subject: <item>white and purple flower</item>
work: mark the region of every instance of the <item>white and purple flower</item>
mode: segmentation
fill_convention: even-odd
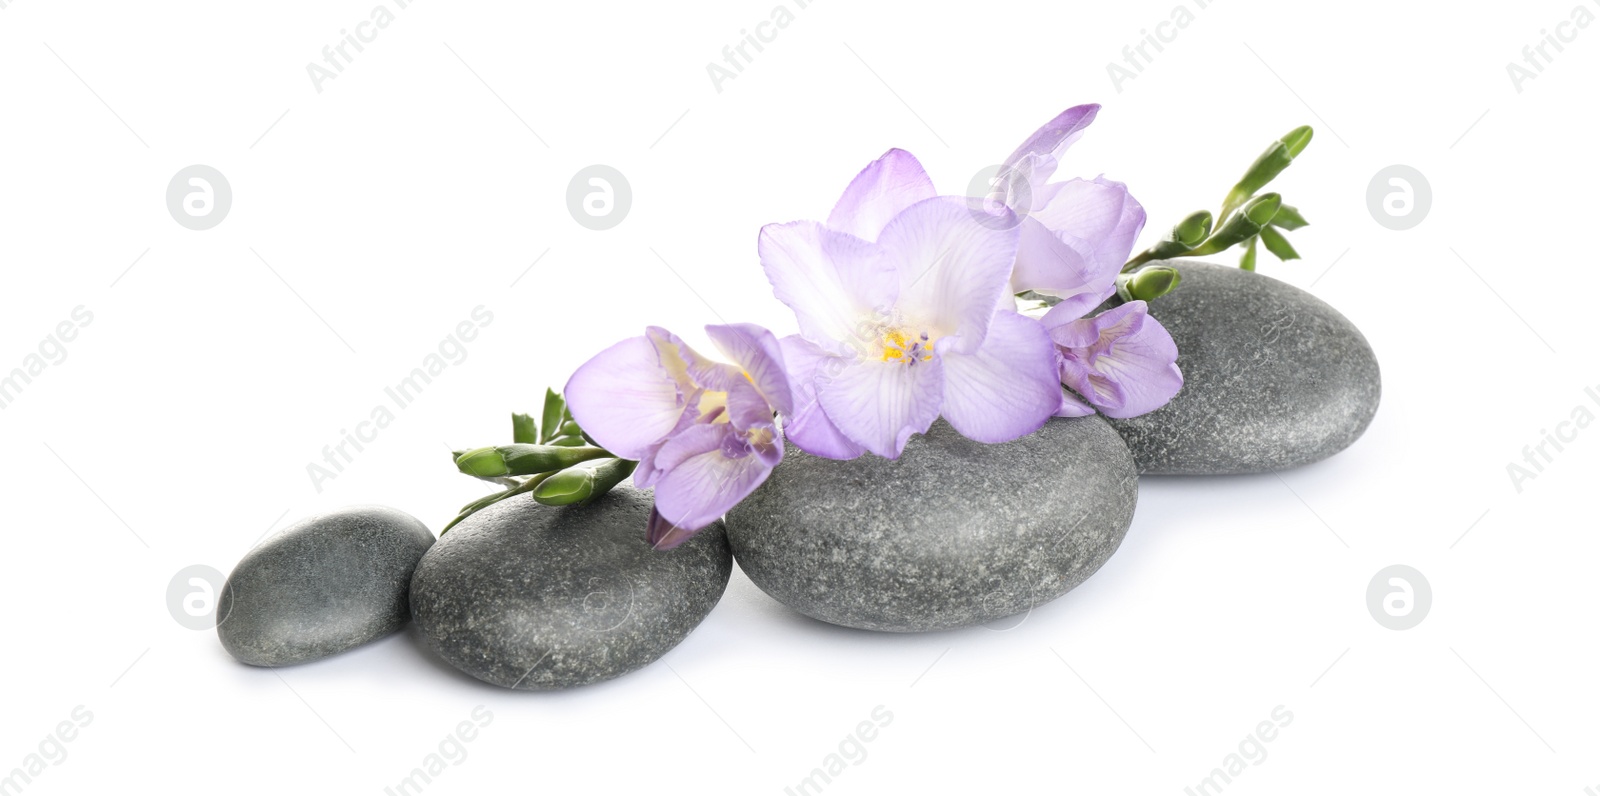
[[[1172,339],[1141,302],[1131,302],[1094,318],[1083,317],[1116,293],[1117,276],[1145,222],[1145,212],[1123,184],[1100,177],[1050,182],[1064,152],[1090,126],[1100,106],[1084,105],[1068,109],[1034,133],[1003,163],[986,203],[939,196],[919,162],[909,152],[893,149],[858,173],[823,224],[799,222],[764,227],[757,248],[778,298],[796,311],[802,333],[783,339],[796,405],[787,427],[790,440],[810,454],[851,459],[867,451],[895,459],[911,434],[924,432],[941,414],[962,434],[983,442],[1005,442],[1036,430],[1050,415],[1081,416],[1100,410],[1112,417],[1131,417],[1163,406],[1183,384]],[[1028,290],[1057,302],[1040,324],[1016,312],[1014,295]]]
[[[1031,136],[1003,164],[987,201],[939,195],[921,165],[906,151],[894,149],[865,167],[848,186],[826,221],[766,225],[757,240],[761,263],[777,297],[795,311],[801,333],[780,340],[751,324],[707,326],[707,334],[733,365],[707,360],[672,333],[655,326],[594,356],[573,375],[564,392],[573,417],[593,440],[617,456],[638,461],[634,484],[656,491],[646,539],[659,548],[674,547],[727,512],[762,483],[783,457],[784,436],[813,455],[846,460],[870,452],[897,459],[913,434],[924,433],[941,416],[969,439],[998,444],[1033,432],[1054,416],[1137,416],[1166,404],[1182,385],[1174,343],[1142,301],[1131,301],[1093,317],[1084,317],[1116,292],[1117,277],[1146,219],[1143,209],[1122,184],[1098,177],[1049,183],[1064,151],[1092,122],[1099,106],[1083,105],[1065,111]],[[1054,304],[1041,320],[1019,313],[1015,295],[1029,290]]]
[[[655,505],[647,531],[647,540],[658,549],[673,548],[719,518],[761,484],[783,457],[783,437],[774,413],[789,414],[793,405],[783,354],[774,334],[754,324],[707,325],[707,335],[732,365],[706,359],[671,332],[651,326],[644,336],[627,339],[597,354],[574,373],[564,391],[573,418],[595,442],[619,457],[640,461],[633,482],[640,488],[655,488]]]
[[[1051,342],[1041,324],[1005,307],[1019,233],[979,223],[964,198],[936,196],[924,171],[909,153],[893,149],[855,177],[824,225],[805,221],[765,226],[757,243],[761,261],[778,298],[796,312],[801,333],[781,341],[794,389],[795,411],[788,425],[789,439],[809,453],[830,458],[852,458],[866,451],[897,459],[912,433],[923,433],[942,415],[961,434],[982,442],[1006,442],[1039,429],[1062,403]]]
[[[1092,123],[1100,106],[1090,104],[1068,109],[1034,133],[1003,164],[992,195],[1020,217],[1017,259],[1011,280],[1013,292],[1031,292],[1060,299],[1042,319],[1054,342],[1061,383],[1083,398],[1064,392],[1059,416],[1083,416],[1098,410],[1110,417],[1125,418],[1144,414],[1165,405],[1182,387],[1182,376],[1176,364],[1177,350],[1169,334],[1149,313],[1145,301],[1128,302],[1092,318],[1084,317],[1116,293],[1116,279],[1146,221],[1145,211],[1121,183],[1100,178],[1049,183],[1064,152]]]
[[[1088,404],[1065,392],[1058,416],[1084,416],[1097,410],[1111,418],[1130,418],[1151,412],[1166,404],[1180,389],[1184,380],[1175,362],[1179,351],[1164,327],[1147,312],[1146,301],[1131,301],[1090,318],[1076,318],[1073,309],[1062,313],[1053,308],[1042,320],[1056,346],[1060,381],[1085,399]]]

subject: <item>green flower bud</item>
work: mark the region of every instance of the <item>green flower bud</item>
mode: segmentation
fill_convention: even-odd
[[[1201,255],[1218,253],[1255,237],[1277,212],[1281,205],[1281,195],[1274,193],[1268,193],[1250,200],[1237,212],[1231,215],[1225,223],[1203,244],[1192,251],[1193,255]]]
[[[1276,193],[1270,193],[1254,198],[1245,204],[1239,213],[1259,228],[1268,225],[1281,208],[1281,196]]]
[[[1285,135],[1266,149],[1255,161],[1225,199],[1223,206],[1224,216],[1243,203],[1277,176],[1291,164],[1295,157],[1303,151],[1312,138],[1312,129],[1308,126],[1302,126]]]
[[[563,469],[579,463],[610,455],[602,449],[593,447],[572,447],[549,445],[514,444],[471,451],[457,459],[457,467],[464,473],[481,478],[492,478],[513,475],[535,475]]]
[[[1198,245],[1210,234],[1213,222],[1212,214],[1204,209],[1188,215],[1173,228],[1170,238],[1186,248],[1192,248]]]
[[[594,495],[595,481],[593,470],[577,467],[554,474],[545,479],[533,492],[535,500],[542,504],[552,506],[562,506],[586,501]]]
[[[1143,268],[1126,279],[1125,299],[1151,301],[1170,292],[1180,284],[1181,276],[1175,268],[1157,265]]]
[[[462,473],[481,478],[493,478],[508,475],[510,471],[504,455],[493,446],[469,451],[456,458],[456,465]]]
[[[581,435],[581,430],[575,421],[569,420],[561,424],[558,436],[569,437],[577,437]]]
[[[1310,142],[1313,136],[1313,129],[1309,126],[1304,125],[1294,129],[1278,140],[1286,146],[1290,158],[1297,157],[1306,147]]]
[[[621,459],[614,459],[610,461],[604,462],[595,468],[595,475],[596,495],[601,494],[615,487],[632,474],[638,465],[636,461]]]
[[[616,486],[635,471],[638,462],[619,459],[610,459],[593,468],[573,468],[547,477],[533,492],[536,501],[544,505],[559,506],[585,502],[604,494]]]

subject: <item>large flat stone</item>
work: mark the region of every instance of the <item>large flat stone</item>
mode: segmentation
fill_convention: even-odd
[[[924,436],[913,437],[898,461],[869,455],[843,462],[812,457],[791,447],[766,483],[727,515],[728,534],[741,569],[765,592],[796,611],[827,622],[864,629],[907,632],[947,629],[984,623],[1023,612],[1066,593],[1094,573],[1118,547],[1130,523],[1138,494],[1132,456],[1116,433],[1099,417],[1051,420],[1041,431],[1010,443],[987,445],[965,439],[941,420]]]

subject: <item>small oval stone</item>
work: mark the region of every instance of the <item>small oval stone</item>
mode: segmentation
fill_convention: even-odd
[[[905,632],[940,630],[979,624],[1028,611],[1071,590],[1093,574],[1117,549],[1130,523],[1137,498],[1137,478],[1128,448],[1101,417],[1051,419],[1040,431],[1009,443],[987,445],[964,438],[941,419],[923,436],[912,437],[898,461],[868,455],[845,462],[813,457],[792,447],[766,483],[727,515],[728,534],[741,569],[766,593],[798,612],[830,623],[871,630]]]
[[[495,685],[522,690],[549,690],[573,687],[610,679],[646,666],[678,645],[713,609],[722,596],[732,571],[731,553],[720,521],[673,550],[655,550],[644,540],[652,493],[623,484],[586,505],[561,507],[540,506],[530,495],[515,496],[479,511],[449,531],[419,564],[412,582],[411,602],[422,638],[442,658],[465,673]]]
[[[1320,460],[1349,447],[1365,431],[1377,410],[1381,392],[1379,365],[1363,334],[1339,312],[1307,292],[1270,277],[1233,267],[1178,259],[1166,263],[1181,272],[1181,283],[1173,292],[1149,302],[1150,313],[1168,330],[1177,345],[1184,386],[1168,405],[1140,417],[1109,420],[1127,442],[1142,473],[1219,475],[1280,471]]]
[[[435,539],[424,524],[404,512],[380,506],[353,506],[308,517],[283,530],[248,553],[231,573],[217,602],[218,634],[225,649],[239,661],[256,666],[285,666],[323,658],[369,642],[399,630],[409,618],[408,589],[414,568]]]

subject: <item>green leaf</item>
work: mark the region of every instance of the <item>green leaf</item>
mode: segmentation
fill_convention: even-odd
[[[513,441],[516,443],[535,444],[539,442],[537,424],[534,418],[530,415],[522,413],[512,413]]]
[[[1240,265],[1241,269],[1247,271],[1256,271],[1256,238],[1251,238],[1241,258]]]
[[[1277,227],[1287,230],[1296,230],[1309,224],[1295,207],[1287,205],[1281,205],[1271,224]]]
[[[1262,244],[1275,256],[1280,260],[1285,261],[1296,259],[1300,257],[1283,234],[1269,225],[1261,230],[1260,237]]]
[[[539,442],[547,442],[555,436],[563,421],[566,410],[565,403],[561,396],[548,387],[542,411],[542,423],[543,435]]]

